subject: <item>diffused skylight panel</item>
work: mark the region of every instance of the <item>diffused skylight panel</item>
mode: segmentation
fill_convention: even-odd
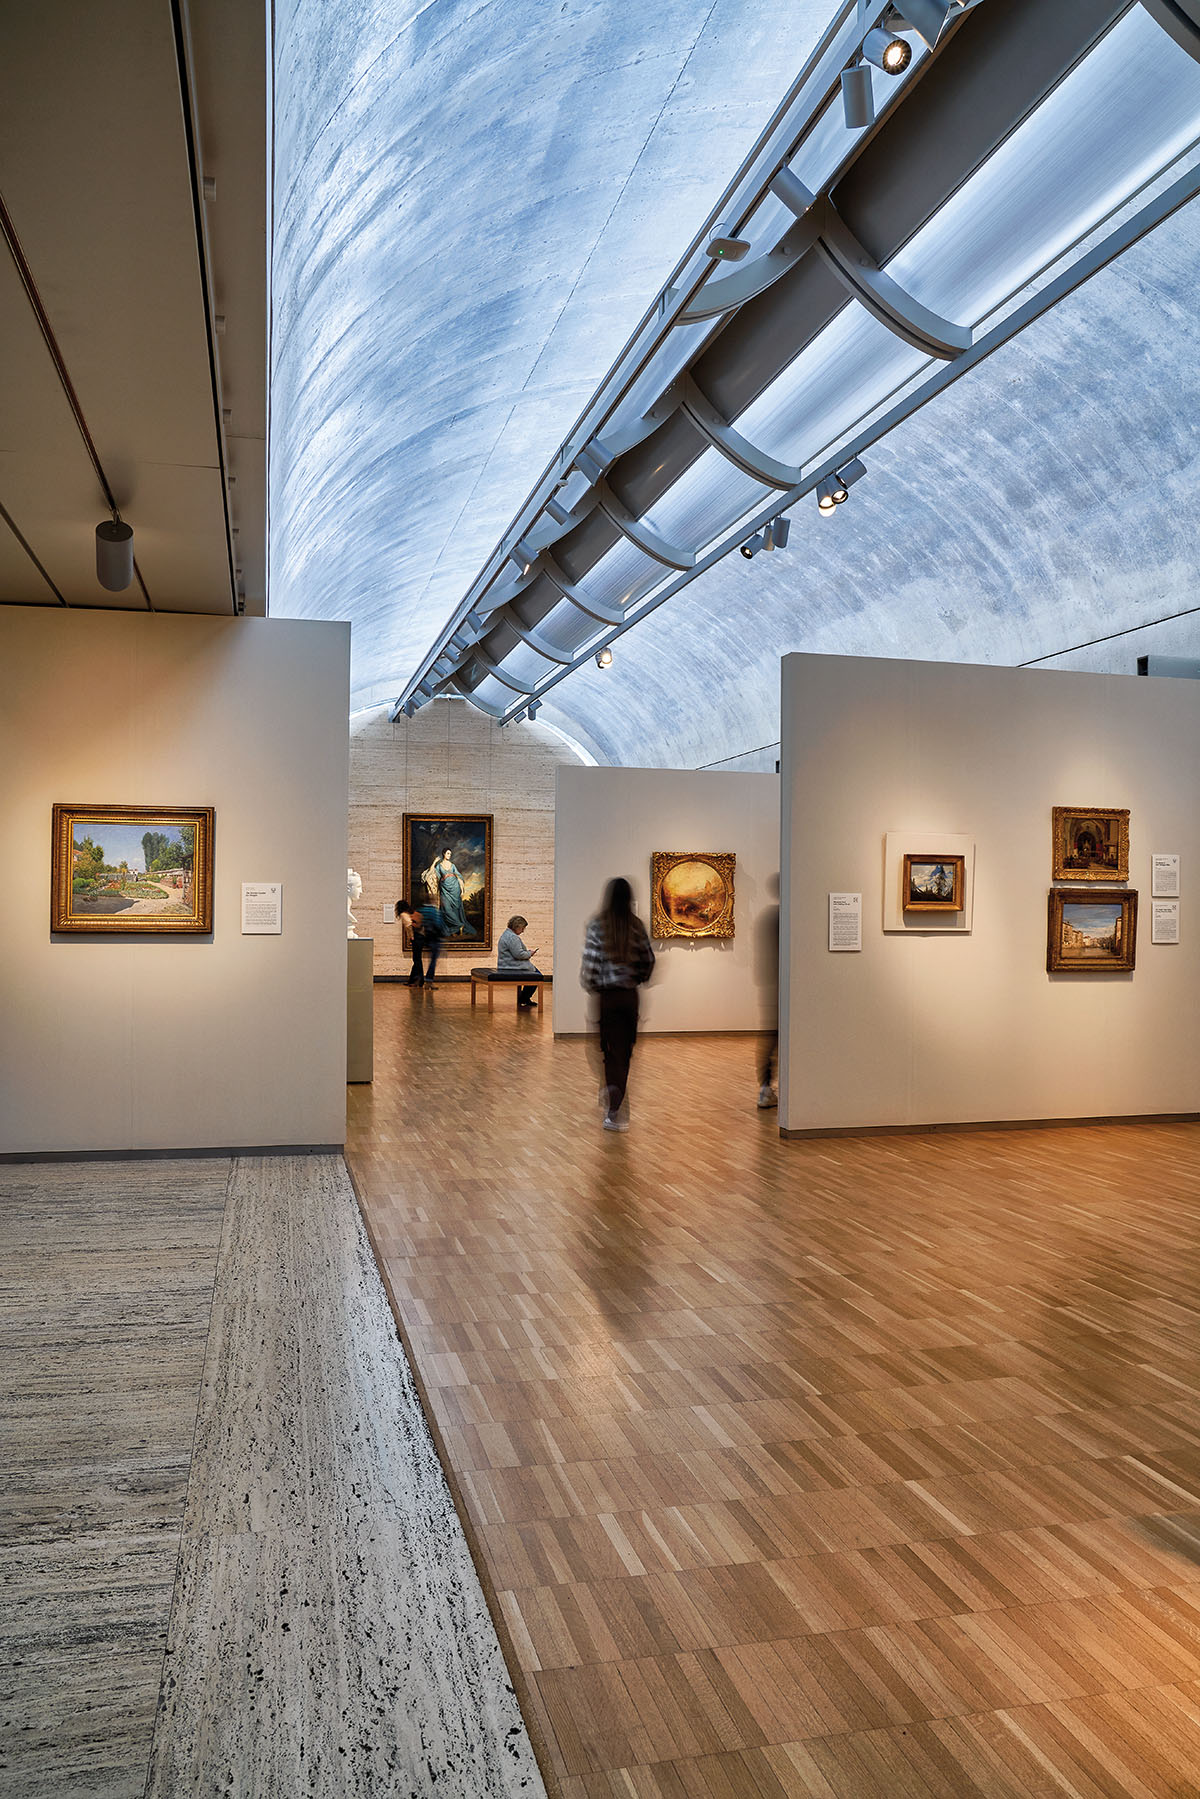
[[[564,654],[572,654],[607,627],[564,599],[540,620],[535,627],[538,635]]]
[[[1141,7],[1136,5],[1038,109],[888,264],[888,274],[932,310],[959,323],[973,324],[986,316],[1200,138],[1200,67]]]
[[[857,303],[851,301],[735,422],[739,433],[767,453],[796,467],[817,458],[898,387],[931,362],[929,356],[898,337]]]
[[[641,418],[673,383],[681,372],[693,362],[722,320],[718,317],[711,320],[676,326],[633,385],[606,429],[608,435],[614,435],[620,426]],[[722,272],[721,266],[713,263],[714,276],[719,279]],[[697,301],[704,294],[701,288]]]
[[[627,539],[621,538],[587,573],[576,585],[582,595],[603,605],[623,607],[661,573],[663,565],[646,555]]]
[[[506,676],[522,683],[527,692],[549,674],[557,671],[562,665],[552,659],[544,657],[522,642],[504,656],[501,666]]]
[[[710,448],[692,464],[644,516],[647,523],[670,543],[698,553],[737,522],[761,505],[773,490],[749,478],[720,453]]]

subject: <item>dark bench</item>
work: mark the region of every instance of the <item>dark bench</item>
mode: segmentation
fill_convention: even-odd
[[[494,1010],[494,995],[497,985],[535,988],[534,1003],[540,1007],[540,989],[552,986],[552,975],[528,975],[498,970],[490,967],[478,967],[470,969],[471,991],[471,1005],[476,1005],[477,989],[480,985],[486,985],[488,994],[488,1010]]]

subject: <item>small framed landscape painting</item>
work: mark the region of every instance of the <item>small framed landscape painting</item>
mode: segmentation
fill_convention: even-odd
[[[1053,880],[1079,881],[1127,880],[1129,871],[1129,809],[1053,807]]]
[[[1049,891],[1047,972],[1132,972],[1135,965],[1138,892],[1115,888],[1094,890],[1083,893],[1058,888]]]
[[[445,949],[488,950],[492,945],[492,815],[444,815],[404,813],[403,818],[403,885],[406,898],[421,905],[433,904],[438,908]]]
[[[52,933],[204,935],[212,931],[214,808],[133,807],[55,804],[53,808],[51,920]]]
[[[652,852],[652,905],[651,936],[655,938],[687,937],[730,938],[734,935],[734,890],[735,854],[724,852],[658,852]]]
[[[903,909],[908,912],[961,912],[964,905],[965,871],[965,856],[961,854],[938,855],[905,853],[903,864]]]

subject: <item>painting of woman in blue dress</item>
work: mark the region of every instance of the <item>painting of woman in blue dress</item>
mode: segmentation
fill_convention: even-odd
[[[464,889],[463,876],[453,860],[451,848],[447,846],[424,873],[422,879],[429,896],[439,907],[443,938],[460,938],[476,940],[479,934],[467,920],[464,909]]]
[[[491,948],[492,815],[440,815],[404,814],[404,898],[411,904],[437,907],[445,949],[460,947],[474,951]]]

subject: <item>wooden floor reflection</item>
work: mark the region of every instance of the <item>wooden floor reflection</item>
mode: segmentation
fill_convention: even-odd
[[[471,1009],[466,991],[378,988],[375,1085],[351,1089],[350,1159],[368,1222],[507,1645],[522,1704],[560,1791],[571,1799],[811,1795],[849,1799],[1200,1794],[1200,1135],[1190,1124],[780,1143],[775,1113],[755,1110],[754,1044],[745,1039],[644,1039],[635,1056],[630,1134],[603,1134],[586,1047],[554,1040],[539,1016]]]

